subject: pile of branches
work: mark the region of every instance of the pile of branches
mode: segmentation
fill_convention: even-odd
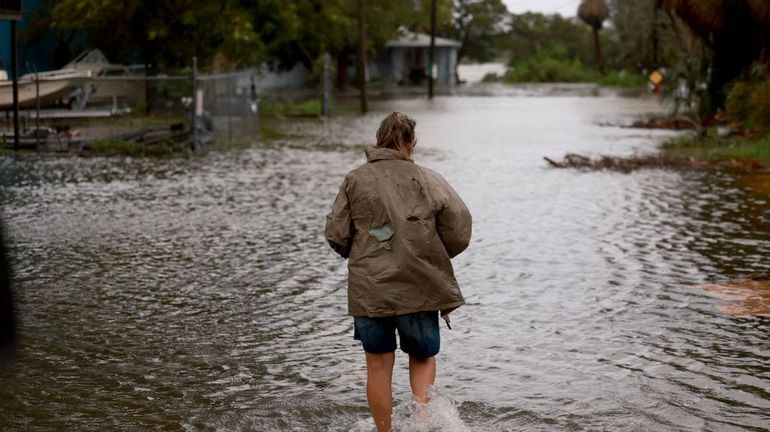
[[[148,127],[138,130],[109,137],[109,140],[133,143],[139,145],[150,145],[168,143],[185,143],[189,139],[191,134],[185,127],[184,123],[174,123],[169,126],[161,127]]]
[[[645,168],[650,168],[684,170],[725,170],[758,172],[756,171],[770,172],[770,165],[763,164],[753,161],[732,160],[716,162],[705,161],[687,157],[677,157],[661,155],[646,155],[623,157],[603,156],[593,159],[582,155],[570,153],[566,155],[562,161],[557,161],[547,157],[543,157],[553,168],[572,168],[582,170],[603,170],[625,172],[629,172]]]

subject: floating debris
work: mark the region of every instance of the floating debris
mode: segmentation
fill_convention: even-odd
[[[701,285],[698,287],[711,296],[730,302],[729,303],[717,305],[717,308],[721,313],[734,316],[743,316],[770,315],[770,275],[764,274],[758,275],[751,275],[746,278],[710,284]]]
[[[582,155],[570,153],[566,155],[562,161],[557,161],[547,157],[543,157],[553,168],[571,168],[583,170],[604,170],[628,172],[646,168],[651,168],[685,170],[722,170],[756,172],[770,172],[770,165],[764,164],[754,161],[738,160],[734,159],[716,162],[705,161],[687,157],[668,156],[654,154],[623,157],[601,156],[594,159]]]
[[[737,184],[750,190],[757,194],[770,196],[770,173],[752,173],[737,178]]]
[[[665,118],[657,117],[652,119],[634,121],[629,127],[631,128],[654,129],[684,130],[697,128],[697,123],[692,119],[686,117],[670,118]]]

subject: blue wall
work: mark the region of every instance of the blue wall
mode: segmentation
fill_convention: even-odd
[[[4,67],[9,69],[10,65],[10,23],[6,21],[0,21],[0,58],[2,58]]]
[[[19,47],[19,71],[21,75],[27,72],[27,62],[41,71],[51,69],[50,61],[52,57],[51,54],[56,45],[52,31],[51,34],[45,36],[38,42],[26,49]],[[3,64],[6,69],[10,68],[11,58],[10,37],[10,22],[6,21],[0,21],[0,56],[3,60]],[[21,35],[28,23],[29,12],[38,6],[39,0],[22,0],[23,13],[21,21],[17,23],[17,33]]]

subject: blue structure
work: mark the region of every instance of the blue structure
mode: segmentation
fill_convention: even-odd
[[[6,21],[0,21],[0,58],[2,58],[3,66],[4,68],[8,68],[10,64],[10,22]]]
[[[27,66],[36,67],[38,71],[43,71],[55,68],[54,61],[54,53],[57,43],[52,32],[47,32],[29,46],[25,46],[19,45],[18,57],[19,74],[30,72]],[[9,68],[11,63],[10,54],[10,41],[11,37],[10,32],[10,22],[6,21],[0,21],[0,58],[2,58],[4,68]],[[39,0],[22,0],[23,12],[22,19],[17,24],[17,32],[20,39],[29,24],[29,17],[31,12],[38,7]]]

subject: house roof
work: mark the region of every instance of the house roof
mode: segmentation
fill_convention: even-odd
[[[430,35],[423,33],[403,32],[400,38],[388,41],[385,45],[386,48],[395,48],[399,47],[406,48],[425,48],[430,47]],[[462,45],[457,41],[445,38],[435,37],[435,47],[451,47],[458,48]]]

